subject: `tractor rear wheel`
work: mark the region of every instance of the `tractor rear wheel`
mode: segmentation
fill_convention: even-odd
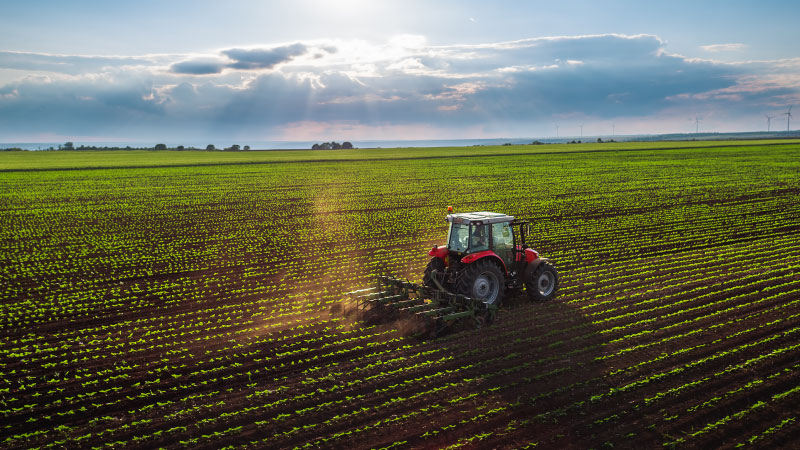
[[[557,270],[550,262],[544,261],[537,266],[536,269],[527,274],[525,282],[525,286],[528,297],[532,301],[545,301],[550,300],[555,297],[558,286],[559,279]]]
[[[499,305],[504,297],[505,285],[505,278],[500,268],[492,262],[486,259],[481,259],[467,266],[457,283],[457,293],[483,302],[489,304]]]
[[[443,274],[446,268],[444,262],[441,258],[437,257],[432,257],[425,269],[422,281],[424,286],[433,288],[438,290],[438,287],[433,280],[432,273],[435,270],[440,277],[441,280],[441,274]]]

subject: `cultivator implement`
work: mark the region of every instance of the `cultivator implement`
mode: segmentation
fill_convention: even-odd
[[[493,321],[497,307],[463,295],[454,294],[444,290],[409,282],[410,281],[390,276],[379,276],[375,287],[349,292],[359,311],[366,314],[392,318],[411,318],[424,327],[415,334],[431,334],[435,336],[458,323],[471,320],[478,328]]]

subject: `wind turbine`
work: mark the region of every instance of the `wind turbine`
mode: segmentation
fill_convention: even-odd
[[[765,114],[766,119],[767,117],[768,125],[768,132],[770,131],[770,127],[771,119],[777,116],[770,116]]]
[[[583,138],[583,124],[581,124],[580,127],[581,131],[580,132],[580,137]]]
[[[703,119],[699,119],[699,118],[697,115],[694,120],[696,127],[696,134],[699,134],[699,122]],[[693,121],[692,120],[690,117],[689,121]]]
[[[791,112],[792,106],[790,106],[787,112],[780,115],[786,115],[787,117],[787,131],[790,131],[790,120],[792,117]]]

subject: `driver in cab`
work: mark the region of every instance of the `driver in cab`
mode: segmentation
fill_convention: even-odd
[[[475,226],[471,239],[470,246],[470,250],[474,251],[477,250],[488,250],[488,238],[487,234],[486,225],[482,225],[480,226]]]

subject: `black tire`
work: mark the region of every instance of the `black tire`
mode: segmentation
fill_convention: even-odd
[[[435,270],[440,276],[446,269],[444,261],[438,257],[432,257],[427,266],[424,272],[423,279],[422,281],[424,286],[430,287],[438,290],[438,286],[434,282],[432,278],[431,273]]]
[[[467,266],[457,282],[456,292],[471,298],[483,301],[484,303],[498,305],[502,302],[505,292],[505,278],[501,269],[494,263],[487,259],[481,259]]]
[[[526,274],[525,286],[527,294],[530,300],[540,302],[550,300],[554,298],[558,289],[559,279],[558,273],[554,265],[546,261],[539,264],[536,269]]]

